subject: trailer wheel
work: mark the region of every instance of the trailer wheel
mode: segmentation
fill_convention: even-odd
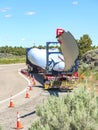
[[[60,88],[58,89],[62,92],[71,92],[71,89],[65,88]]]
[[[60,88],[58,89],[62,92],[66,92],[69,91],[65,88]]]

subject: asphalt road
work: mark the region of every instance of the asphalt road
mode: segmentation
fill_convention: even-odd
[[[28,130],[28,129],[31,125],[34,120],[36,120],[37,117],[36,112],[36,106],[43,103],[48,97],[50,95],[55,95],[57,96],[65,94],[66,93],[61,93],[57,90],[52,90],[46,91],[48,90],[44,91],[40,83],[41,79],[41,76],[37,76],[36,78],[37,78],[36,86],[33,86],[33,90],[31,91],[29,91],[30,98],[25,98],[26,92],[30,79],[23,76],[19,71],[22,68],[26,67],[25,64],[15,64],[11,65],[0,65],[0,125],[2,128],[2,130],[12,130],[16,128],[17,118],[17,112],[19,112],[20,116],[20,118],[23,128],[24,126],[23,130]],[[13,100],[14,106],[13,108],[9,108],[10,98],[11,94]]]
[[[27,85],[27,81],[23,78],[20,76],[19,77],[18,69],[25,66],[24,65],[24,64],[19,65],[17,64],[15,65],[0,65],[0,101],[5,99],[9,97],[11,96],[9,95],[14,95],[18,93],[24,89],[25,89],[26,85]]]
[[[19,112],[23,125],[24,128],[22,129],[27,130],[30,125],[31,125],[36,116],[35,112],[35,108],[37,104],[40,104],[43,96],[39,96],[41,95],[41,91],[44,91],[39,87],[34,87],[32,91],[30,93],[29,91],[30,98],[25,98],[26,94],[26,90],[28,86],[29,79],[28,78],[24,78],[19,72],[19,69],[25,67],[25,64],[17,64],[13,65],[0,65],[0,126],[1,126],[3,130],[12,130],[16,127],[17,119],[17,112]],[[10,96],[12,95],[13,102],[15,107],[14,108],[10,108],[8,107],[10,102]]]

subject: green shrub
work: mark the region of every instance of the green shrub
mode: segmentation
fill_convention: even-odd
[[[32,124],[31,128],[28,129],[31,130],[98,130],[98,98],[93,91],[91,94],[87,89],[83,87],[84,88],[79,89],[72,93],[68,93],[63,97],[54,97],[56,96],[49,97],[49,99],[42,105],[37,107],[37,108],[36,112],[40,119],[33,123]]]
[[[96,79],[94,80],[98,80],[98,72],[96,72],[93,77]]]
[[[91,71],[89,70],[85,70],[84,73],[84,75],[88,77],[89,75],[90,77]]]

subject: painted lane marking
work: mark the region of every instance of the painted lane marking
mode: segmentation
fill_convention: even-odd
[[[22,74],[20,73],[22,72],[20,72],[22,68],[18,69],[18,74],[26,80],[27,80],[29,86],[30,82],[29,79],[28,79]],[[13,96],[11,97],[14,98],[20,95],[25,92],[27,88],[24,89],[24,90],[20,92]],[[6,99],[1,101],[0,100],[0,104],[5,102],[11,99],[9,98]]]

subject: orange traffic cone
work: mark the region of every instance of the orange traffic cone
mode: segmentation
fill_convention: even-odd
[[[23,129],[23,127],[21,123],[19,113],[17,111],[17,120],[16,129]]]
[[[30,91],[32,91],[33,87],[32,89],[32,81],[30,79],[30,83],[28,85]]]
[[[14,107],[14,103],[13,102],[12,97],[11,95],[10,100],[9,107],[12,108],[10,107]]]
[[[29,88],[30,91],[32,91],[32,85],[30,85]]]
[[[36,81],[34,76],[33,75],[32,82],[33,80],[33,85],[36,86]]]
[[[27,88],[25,98],[30,98],[30,96],[28,90],[28,86]]]

